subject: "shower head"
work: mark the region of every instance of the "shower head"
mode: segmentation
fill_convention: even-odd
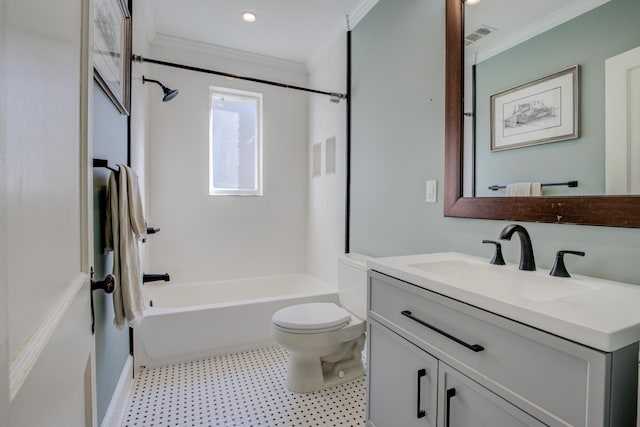
[[[170,89],[162,84],[162,83],[156,80],[150,79],[148,79],[143,76],[142,77],[143,84],[147,82],[152,82],[158,84],[162,89],[164,94],[163,98],[163,102],[167,102],[171,100],[176,97],[179,93],[180,92],[176,89]]]

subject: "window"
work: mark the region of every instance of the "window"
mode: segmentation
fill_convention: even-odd
[[[219,195],[262,196],[262,94],[222,88],[210,87],[210,122],[209,195]]]

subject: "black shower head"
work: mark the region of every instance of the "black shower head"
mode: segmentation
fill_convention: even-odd
[[[162,89],[164,93],[163,99],[163,102],[167,102],[171,100],[176,97],[179,93],[180,92],[176,89],[170,89],[162,84],[162,83],[156,80],[150,79],[148,79],[143,76],[142,77],[143,84],[146,82],[152,82],[158,84]]]

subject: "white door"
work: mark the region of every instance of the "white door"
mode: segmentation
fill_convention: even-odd
[[[606,194],[613,195],[640,194],[640,46],[606,60],[605,66],[606,78],[605,84],[606,98],[605,106],[606,128],[605,136],[606,172]]]
[[[0,6],[0,152],[0,340],[0,425],[14,427],[65,426],[94,426],[93,379],[93,340],[91,332],[90,289],[91,241],[89,207],[90,178],[88,145],[89,125],[88,112],[91,71],[87,47],[91,0],[2,0]]]

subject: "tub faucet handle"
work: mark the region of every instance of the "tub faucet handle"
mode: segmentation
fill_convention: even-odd
[[[491,240],[486,240],[486,239],[481,242],[484,244],[491,244],[495,245],[495,252],[492,259],[491,259],[490,263],[496,265],[505,265],[505,262],[502,253],[501,247],[501,243]]]

